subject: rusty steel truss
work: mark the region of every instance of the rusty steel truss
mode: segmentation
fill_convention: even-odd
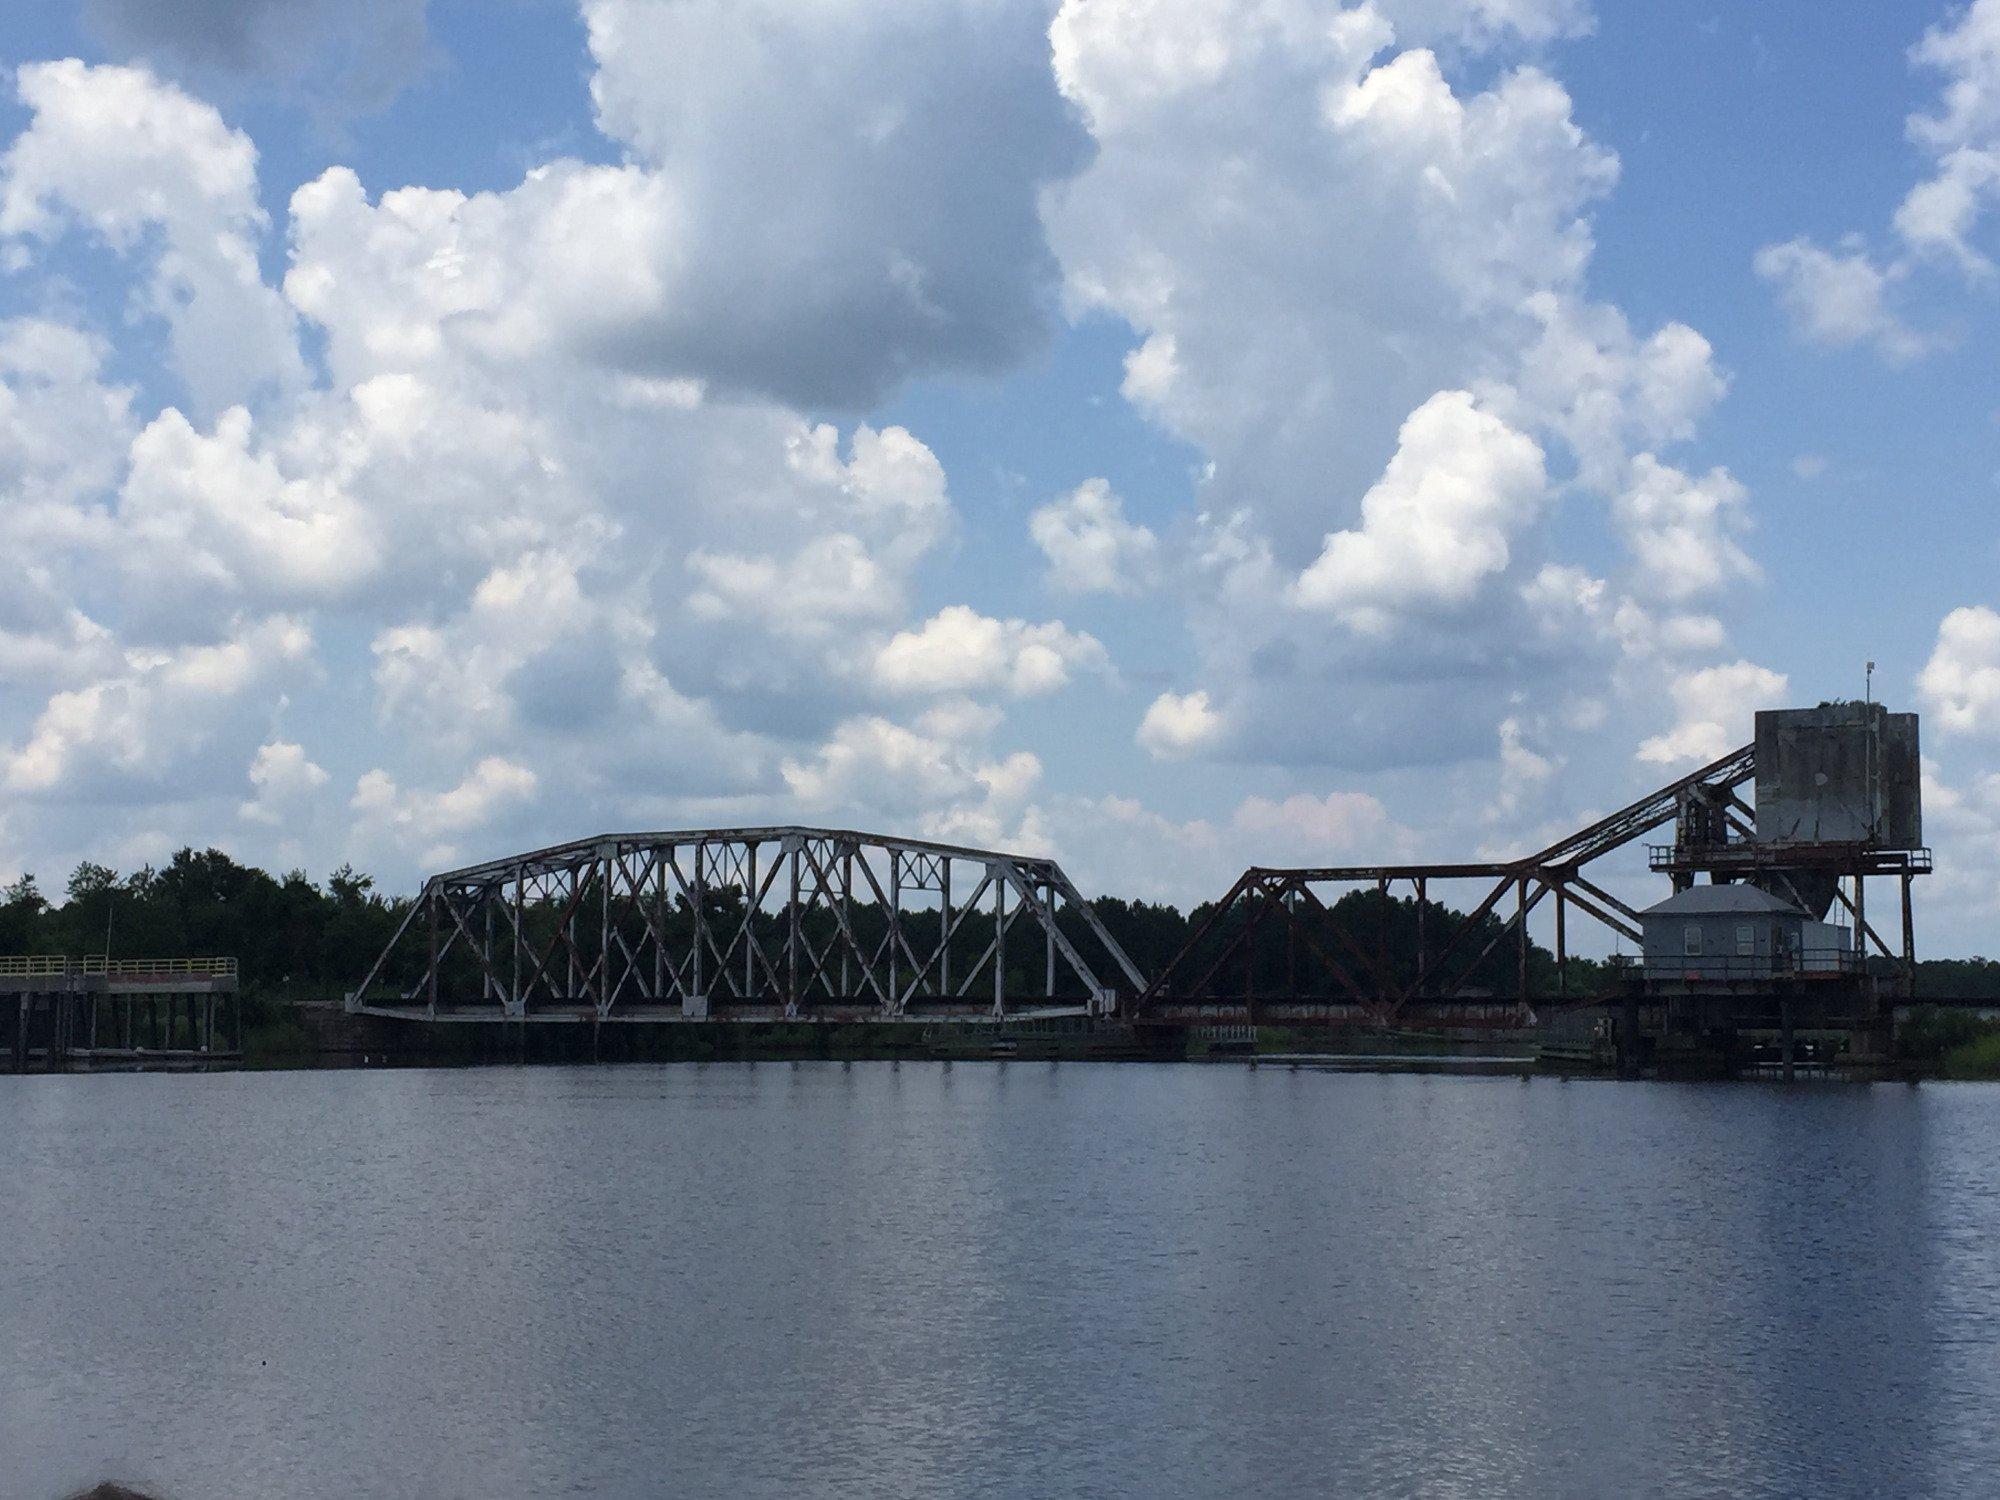
[[[927,1020],[942,1016],[1016,1017],[1110,1015],[1146,982],[1055,861],[945,844],[802,826],[604,835],[432,876],[369,974],[345,999],[348,1012],[437,1021],[700,1021]]]
[[[1181,1023],[1320,1021],[1351,1018],[1388,1026],[1420,1012],[1425,1022],[1514,1025],[1529,1019],[1537,999],[1568,1000],[1568,919],[1572,910],[1638,945],[1639,912],[1583,872],[1595,862],[1671,822],[1693,837],[1747,829],[1741,818],[1751,811],[1734,790],[1755,776],[1754,747],[1746,745],[1536,853],[1511,861],[1292,868],[1253,867],[1243,874],[1131,1008],[1137,1019]],[[1539,997],[1531,992],[1528,917],[1550,897],[1554,898],[1555,994]],[[1400,971],[1391,963],[1384,935],[1398,887],[1406,885],[1414,895],[1415,958],[1413,970]],[[1375,933],[1352,931],[1326,897],[1341,888],[1375,892]],[[1431,886],[1441,882],[1486,882],[1485,894],[1463,916],[1432,902]],[[1474,984],[1474,975],[1494,978],[1488,960],[1510,941],[1514,949],[1512,985]]]

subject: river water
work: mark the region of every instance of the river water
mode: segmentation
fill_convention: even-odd
[[[1354,1075],[1233,1066],[767,1063],[682,1066],[0,1079],[5,1258],[0,1273],[0,1492],[38,1500],[110,1476],[189,1500],[228,1496],[1902,1495],[1994,1493],[2000,1446],[2000,1087],[1713,1086]]]

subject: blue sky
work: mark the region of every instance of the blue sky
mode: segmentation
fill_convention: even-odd
[[[611,827],[809,820],[1056,851],[1086,885],[1186,902],[1220,891],[1243,864],[1504,853],[1534,844],[1746,738],[1753,708],[1857,694],[1869,658],[1881,697],[1926,712],[1934,947],[1988,951],[2000,879],[1999,397],[1993,352],[2000,273],[2000,3],[1762,7],[1501,0],[760,3],[86,0],[38,7],[0,30],[0,521],[29,581],[0,615],[0,867],[56,885],[85,856],[127,869],[191,841],[319,874],[348,859],[406,887],[427,867]]]

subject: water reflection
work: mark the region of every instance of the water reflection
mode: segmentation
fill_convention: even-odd
[[[2000,1455],[1984,1415],[2000,1395],[2000,1274],[1991,1245],[2000,1216],[2000,1089],[1680,1087],[1136,1066],[789,1064],[0,1081],[0,1124],[13,1208],[0,1300],[0,1444],[18,1494],[45,1495],[114,1473],[175,1493],[396,1494],[1761,1494],[1979,1491]]]

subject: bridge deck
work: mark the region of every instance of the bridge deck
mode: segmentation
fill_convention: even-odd
[[[0,995],[94,994],[123,997],[220,994],[233,993],[238,987],[238,967],[235,958],[108,959],[94,955],[77,958],[60,955],[0,955]]]
[[[130,1068],[199,1069],[234,1066],[240,1061],[241,1033],[237,962],[234,958],[108,959],[100,955],[0,955],[0,1071]]]

